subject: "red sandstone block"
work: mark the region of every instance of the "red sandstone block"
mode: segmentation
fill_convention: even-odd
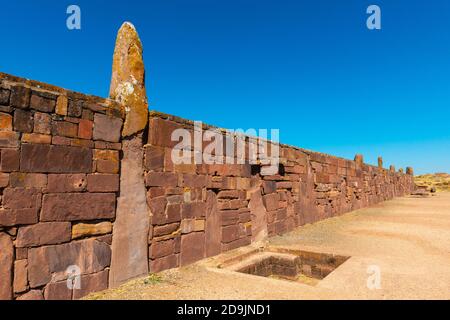
[[[90,173],[92,169],[92,150],[85,148],[37,144],[24,144],[20,155],[21,171],[25,172],[40,173]]]
[[[81,267],[82,274],[91,274],[99,272],[103,270],[110,265],[111,259],[111,251],[110,246],[104,243],[91,238],[86,240],[78,241],[57,245],[46,246],[29,249],[28,254],[28,267],[30,286],[32,288],[40,287],[48,283],[52,280],[52,274],[65,274],[68,266],[77,265]]]
[[[45,144],[51,144],[52,138],[52,136],[51,135],[47,135],[32,133],[23,133],[22,136],[22,140],[21,138],[22,143],[26,143]]]
[[[198,232],[185,235],[181,236],[180,265],[184,266],[199,260],[203,259],[205,256],[205,232]]]
[[[165,195],[165,189],[161,187],[152,187],[148,189],[147,194],[147,198],[149,199],[159,197]]]
[[[222,242],[224,243],[228,243],[236,240],[240,238],[240,230],[239,225],[231,225],[222,228]]]
[[[38,111],[50,113],[54,112],[56,104],[56,99],[57,97],[53,95],[45,93],[38,93],[34,92],[31,97],[30,103],[30,107]]]
[[[161,271],[170,269],[175,268],[179,266],[179,256],[178,254],[174,254],[165,257],[153,260],[151,260],[149,266],[151,274],[152,273],[157,273]]]
[[[119,187],[120,180],[118,174],[91,174],[87,176],[87,188],[89,192],[119,192]]]
[[[196,188],[202,188],[206,186],[207,181],[207,177],[203,175],[187,174],[183,174],[182,178],[183,180],[183,184],[181,184],[185,187]]]
[[[75,117],[77,118],[81,117],[82,113],[82,110],[84,105],[84,101],[80,100],[69,100],[67,112],[67,115],[71,117]]]
[[[29,108],[30,101],[31,95],[31,89],[21,86],[15,86],[11,88],[10,100],[10,104],[11,106],[16,108],[25,109]]]
[[[232,225],[238,223],[239,219],[240,211],[238,210],[223,210],[218,212],[221,218],[221,225],[224,226]]]
[[[10,174],[10,183],[12,188],[32,188],[43,189],[47,187],[47,175],[43,174],[24,173],[20,172],[15,172]]]
[[[122,148],[122,147],[121,143],[114,143],[102,141],[95,141],[94,143],[95,149],[102,149],[117,150],[121,150]]]
[[[33,132],[34,124],[33,115],[31,112],[17,109],[14,113],[14,130],[18,132],[30,133]]]
[[[115,208],[116,198],[115,194],[107,194],[90,193],[70,194],[50,194],[44,195],[41,216],[41,221],[78,221],[87,220],[110,219],[115,218]]]
[[[119,152],[112,150],[99,150],[95,149],[94,152],[94,171],[101,173],[110,173],[115,174],[119,173],[119,169],[120,165],[119,160]]]
[[[86,190],[87,183],[87,179],[85,174],[49,174],[48,177],[48,186],[46,192],[49,193],[62,193],[77,192],[81,192]]]
[[[183,219],[196,218],[204,217],[206,214],[206,203],[202,202],[193,202],[189,203],[184,203],[182,206],[182,217]]]
[[[61,244],[59,243],[67,242],[71,240],[71,223],[67,222],[52,222],[48,223],[39,223],[31,226],[23,227],[19,227],[16,243],[16,247],[20,248],[41,246],[44,245]]]
[[[174,173],[162,172],[150,172],[149,174],[148,172],[145,178],[146,186],[151,187],[176,187],[178,184],[178,174]]]
[[[144,165],[145,169],[155,171],[163,171],[164,169],[164,162],[165,152],[163,147],[161,147],[149,145],[145,146],[145,154]]]
[[[218,199],[239,199],[240,195],[240,192],[237,190],[228,190],[224,191],[220,191],[217,196]]]
[[[19,170],[20,162],[20,155],[19,150],[15,149],[2,149],[1,152],[1,171],[4,172],[10,172],[17,171]]]
[[[82,139],[86,139],[88,140],[92,139],[93,133],[93,122],[89,120],[87,120],[81,119],[78,126],[78,137]]]
[[[66,121],[53,121],[52,126],[52,134],[56,136],[69,137],[73,138],[78,136],[78,126],[77,124]]]
[[[81,282],[81,288],[73,290],[73,299],[79,299],[91,293],[105,290],[108,288],[109,270],[110,269],[106,269],[102,271],[94,274],[82,275],[80,280]]]
[[[244,237],[246,238],[242,238],[229,243],[223,243],[221,247],[223,252],[231,250],[244,246],[250,245],[251,243],[251,238],[249,237]]]
[[[0,131],[12,131],[12,126],[13,118],[10,114],[4,113],[0,113]]]
[[[152,260],[153,259],[161,258],[166,256],[171,255],[174,253],[174,241],[175,240],[171,239],[170,240],[154,242],[150,245],[149,252],[149,256]]]
[[[34,224],[38,222],[38,213],[36,209],[6,209],[0,208],[0,227],[12,227],[17,225],[21,225]]]
[[[31,290],[17,297],[16,300],[23,301],[30,300],[28,301],[33,301],[44,300],[44,298],[41,290]]]
[[[180,223],[178,222],[174,223],[172,223],[160,226],[159,225],[154,227],[153,230],[153,237],[159,237],[169,235],[176,232],[180,227]]]
[[[20,134],[16,132],[4,131],[0,131],[0,147],[3,148],[15,148],[19,146],[19,136]]]
[[[158,118],[151,118],[150,121],[149,130],[148,143],[155,146],[160,146],[165,147],[172,148],[177,145],[178,145],[180,140],[172,141],[172,133],[177,129],[181,128],[185,129],[182,125],[175,122]],[[191,145],[193,145],[193,129],[188,130],[191,134]]]
[[[10,174],[6,173],[0,172],[0,188],[4,188],[8,186],[9,184],[10,178]]]
[[[279,195],[276,193],[272,193],[274,194],[264,195],[263,198],[263,202],[265,206],[267,211],[270,211],[277,210],[279,206]]]
[[[120,141],[122,125],[123,125],[123,120],[119,118],[109,116],[97,113],[94,116],[94,127],[93,136],[94,140],[100,140],[110,142],[118,142]]]
[[[5,89],[1,88],[0,89],[0,105],[7,106],[9,105],[10,97],[10,90]]]
[[[15,210],[16,209],[20,210],[21,209],[34,209],[36,210],[40,208],[41,202],[41,193],[36,189],[14,188],[6,188],[3,193],[3,207],[7,209],[11,209]]]
[[[27,271],[27,260],[16,260],[14,263],[14,279],[13,284],[14,292],[17,293],[25,292],[26,291],[28,286]]]

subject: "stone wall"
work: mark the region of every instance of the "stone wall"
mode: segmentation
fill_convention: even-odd
[[[289,231],[297,227],[410,193],[415,188],[411,168],[405,173],[385,169],[364,164],[361,155],[352,161],[280,144],[280,165],[278,175],[269,175],[263,165],[255,164],[174,164],[171,155],[176,143],[170,138],[174,129],[183,128],[193,131],[193,122],[157,112],[150,112],[146,130],[131,138],[123,134],[123,123],[127,116],[125,107],[111,100],[88,96],[40,83],[0,74],[0,299],[77,299],[89,293],[117,285],[148,270],[154,272],[180,266]],[[140,187],[140,179],[147,196],[147,207],[138,206],[136,192]],[[80,274],[71,290],[66,284],[72,273]],[[136,246],[148,248],[148,253],[137,252]],[[145,267],[132,270],[134,265],[143,263]]]
[[[145,147],[145,167],[148,204],[152,213],[151,228],[149,235],[149,251],[150,271],[155,272],[180,266],[264,239],[290,231],[296,227],[322,220],[410,193],[414,188],[413,175],[384,169],[364,164],[361,156],[352,161],[284,145],[280,145],[280,169],[278,175],[266,175],[263,166],[249,164],[213,164],[173,164],[171,155],[176,143],[170,137],[174,129],[184,128],[194,132],[194,122],[152,111],[150,118],[148,143]]]
[[[1,196],[0,219],[0,299],[77,299],[89,292],[107,288],[110,262],[112,229],[115,217],[116,198],[119,193],[119,172],[120,168],[121,132],[124,114],[120,106],[111,101],[87,96],[35,82],[0,74],[0,190]],[[83,284],[81,290],[70,290],[66,285],[71,266],[78,266]]]

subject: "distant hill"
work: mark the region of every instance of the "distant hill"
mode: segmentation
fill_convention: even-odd
[[[415,180],[416,184],[420,187],[427,187],[429,190],[431,187],[435,187],[437,191],[450,191],[450,174],[446,173],[437,173],[435,174],[428,174],[417,176],[416,175]]]

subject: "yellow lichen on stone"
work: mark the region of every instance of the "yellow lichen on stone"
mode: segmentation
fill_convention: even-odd
[[[119,30],[116,42],[113,60],[112,75],[110,91],[110,98],[117,101],[125,106],[126,117],[122,134],[124,137],[132,135],[145,129],[148,121],[148,105],[145,84],[145,69],[143,59],[143,49],[142,44],[135,28],[131,23],[125,22]]]

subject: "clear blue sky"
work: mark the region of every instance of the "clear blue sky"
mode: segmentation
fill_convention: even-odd
[[[364,153],[366,162],[375,163],[378,155],[383,155],[386,165],[414,166],[416,173],[450,171],[450,0],[392,0],[386,1],[344,0],[300,0],[294,1],[234,0],[86,1],[23,0],[19,1],[2,1],[0,15],[0,71],[46,82],[74,90],[107,97],[109,87],[111,63],[116,33],[123,21],[128,20],[136,25],[144,45],[150,108],[228,128],[279,128],[281,142],[350,158],[356,153]],[[82,12],[82,31],[69,31],[66,27],[66,7],[71,4],[80,5]],[[380,5],[382,12],[382,31],[371,31],[366,28],[366,8],[371,4]]]

